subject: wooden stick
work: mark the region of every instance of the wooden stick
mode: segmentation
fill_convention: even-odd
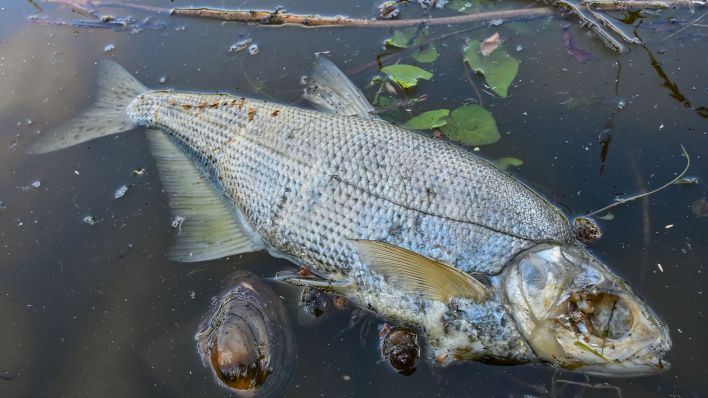
[[[379,28],[402,27],[415,26],[420,24],[435,25],[447,25],[483,21],[495,19],[506,19],[533,18],[555,14],[554,9],[549,7],[492,11],[448,17],[411,19],[389,20],[367,19],[354,19],[341,16],[329,17],[310,15],[289,14],[281,12],[259,11],[224,10],[205,8],[174,8],[170,14],[178,16],[196,17],[243,23],[253,23],[268,26],[274,26],[291,25],[303,27],[356,27]]]

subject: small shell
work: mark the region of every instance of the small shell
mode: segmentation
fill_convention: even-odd
[[[281,396],[284,392],[294,371],[295,345],[283,305],[278,296],[255,275],[244,272],[237,272],[231,279],[230,288],[220,296],[195,335],[198,351],[205,366],[211,366],[215,376],[221,384],[240,396]]]
[[[405,328],[393,327],[385,324],[380,333],[381,343],[381,352],[383,359],[387,360],[389,363],[398,373],[406,376],[411,375],[416,371],[416,364],[420,354],[420,350],[415,332]]]
[[[574,219],[574,231],[577,239],[585,243],[589,243],[598,240],[602,237],[602,233],[600,228],[594,220],[588,217],[578,217]]]

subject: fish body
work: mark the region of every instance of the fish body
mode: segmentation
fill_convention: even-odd
[[[137,126],[163,131],[149,133],[163,181],[171,195],[171,206],[194,216],[184,217],[184,228],[194,228],[177,244],[182,250],[173,258],[195,261],[262,249],[290,260],[316,274],[317,280],[290,278],[289,283],[311,285],[342,293],[362,306],[392,321],[418,328],[425,335],[432,357],[440,363],[469,359],[508,363],[546,362],[567,368],[587,368],[603,374],[624,360],[623,370],[663,368],[661,357],[671,344],[664,324],[576,240],[564,214],[524,184],[484,160],[460,148],[396,126],[369,115],[370,106],[352,83],[333,64],[323,60],[316,67],[308,97],[320,110],[312,110],[236,96],[149,91],[115,64],[103,64],[98,88],[109,94],[100,96],[95,106],[37,145],[34,152],[45,152]],[[630,331],[640,317],[650,319],[640,347],[618,360],[609,353],[597,356],[594,347],[606,352],[605,343],[581,336],[600,323],[590,312],[573,321],[568,313],[598,301],[598,307],[611,305],[610,321],[620,303],[640,303],[620,326]],[[538,287],[541,268],[558,278],[544,277],[541,292],[550,296],[538,303],[527,292]],[[113,128],[86,127],[99,114],[113,119]],[[614,302],[602,304],[596,287],[611,291]],[[231,220],[216,233],[203,230],[203,225]],[[196,193],[184,196],[191,188],[196,192],[214,192],[219,199]],[[650,351],[640,360],[632,356],[641,349]]]

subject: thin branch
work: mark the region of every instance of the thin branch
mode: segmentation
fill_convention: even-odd
[[[515,18],[533,18],[555,14],[554,9],[549,7],[539,7],[541,8],[518,9],[491,11],[473,14],[468,14],[449,17],[389,20],[348,18],[343,16],[327,17],[315,15],[306,15],[290,14],[282,12],[260,11],[224,10],[205,8],[174,8],[170,14],[177,16],[196,17],[243,23],[252,23],[269,26],[293,25],[303,27],[358,27],[381,28],[416,26],[422,23],[430,26],[439,25],[446,25],[484,21],[494,19]]]
[[[687,152],[684,146],[681,144],[683,155],[686,159],[686,165],[683,171],[676,177],[667,183],[658,188],[651,191],[638,194],[618,201],[593,212],[586,214],[586,216],[591,216],[600,213],[604,212],[612,208],[628,202],[633,201],[640,198],[651,195],[664,189],[673,184],[685,175],[688,170],[690,166],[690,157]]]
[[[481,94],[469,72],[469,67],[468,67],[466,62],[463,62],[464,74],[465,78],[470,84],[474,90],[477,96],[479,103],[480,106],[484,107],[484,103]]]

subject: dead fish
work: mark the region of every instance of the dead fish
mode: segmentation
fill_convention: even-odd
[[[202,261],[266,249],[274,256],[287,258],[314,275],[304,278],[292,273],[279,280],[338,294],[396,324],[415,328],[426,342],[428,361],[444,364],[461,360],[513,363],[546,363],[558,367],[611,376],[653,374],[669,367],[663,358],[671,346],[668,328],[652,309],[577,240],[566,216],[536,192],[488,162],[459,147],[395,126],[372,115],[373,108],[353,83],[329,60],[318,58],[304,97],[314,105],[314,110],[230,95],[185,93],[149,90],[116,63],[104,60],[99,67],[99,91],[94,105],[33,145],[32,153],[44,153],[143,126],[149,129],[148,137],[173,214],[185,217],[169,257],[179,261]],[[583,296],[594,312],[577,314],[573,294]],[[610,336],[601,320],[606,318],[613,328]]]
[[[215,298],[215,303],[196,334],[197,348],[204,365],[211,367],[218,382],[240,396],[255,396],[270,397],[283,395],[294,371],[295,357],[295,344],[284,307],[279,298],[260,278],[248,272],[238,271],[230,279],[229,286],[219,297]]]

